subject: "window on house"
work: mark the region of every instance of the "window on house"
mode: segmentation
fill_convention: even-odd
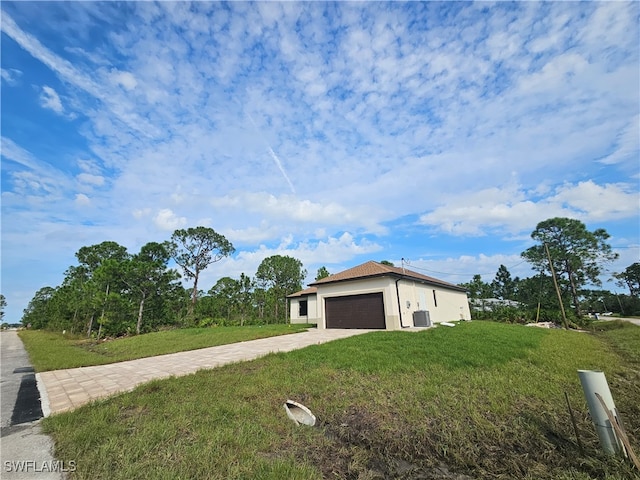
[[[433,294],[434,306],[437,307],[437,303],[436,290],[434,290],[436,289],[432,290]]]
[[[299,301],[299,315],[300,317],[307,316],[308,314],[308,301],[306,300],[303,300]]]

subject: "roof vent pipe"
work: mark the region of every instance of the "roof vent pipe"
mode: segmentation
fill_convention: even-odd
[[[624,448],[620,440],[617,436],[614,428],[604,407],[596,395],[601,397],[605,406],[613,415],[614,421],[617,421],[617,411],[604,373],[600,371],[578,370],[578,375],[580,379],[591,417],[595,427],[602,449],[609,454],[615,454],[619,452],[625,452]]]

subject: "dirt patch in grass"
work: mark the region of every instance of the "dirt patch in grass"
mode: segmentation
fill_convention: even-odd
[[[298,453],[322,472],[323,478],[357,479],[359,480],[372,479],[471,480],[475,477],[452,471],[443,461],[407,460],[409,456],[399,451],[398,444],[390,440],[394,437],[401,438],[407,436],[400,432],[390,435],[391,432],[385,432],[381,418],[364,409],[353,407],[339,415],[319,422],[318,427],[322,436],[320,442],[314,445],[305,445]]]
[[[405,425],[401,417],[354,406],[338,414],[319,420],[312,441],[290,445],[296,457],[302,458],[321,472],[323,478],[355,480],[372,479],[433,480],[513,479],[562,478],[570,471],[580,472],[586,476],[577,478],[636,478],[632,468],[619,458],[599,454],[598,442],[587,413],[578,418],[581,439],[588,456],[580,451],[568,419],[561,414],[530,409],[529,405],[521,404],[513,415],[502,417],[486,412],[485,418],[455,418],[442,415],[435,418],[424,417],[418,425]],[[617,476],[621,470],[627,471],[629,476]],[[636,419],[629,423],[638,424]]]

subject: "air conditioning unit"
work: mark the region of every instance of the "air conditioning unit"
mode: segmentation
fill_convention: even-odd
[[[423,310],[419,310],[414,312],[413,313],[413,321],[415,327],[430,327],[432,324],[430,318],[429,311]]]

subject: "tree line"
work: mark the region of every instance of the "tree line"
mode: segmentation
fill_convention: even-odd
[[[56,287],[47,286],[38,290],[24,311],[22,324],[31,328],[43,328],[100,337],[142,333],[169,327],[282,323],[287,321],[286,296],[300,289],[307,273],[300,260],[287,256],[275,255],[264,259],[253,278],[242,273],[239,279],[223,276],[207,293],[200,290],[199,281],[202,272],[212,264],[232,254],[235,250],[231,242],[211,228],[199,227],[176,230],[168,241],[146,243],[136,254],[130,254],[124,246],[112,241],[83,247],[75,254],[78,264],[69,267],[65,272],[62,284]],[[184,288],[181,279],[189,280],[192,286]]]
[[[607,241],[609,235],[603,228],[590,232],[583,223],[575,219],[557,217],[540,222],[531,235],[536,244],[520,254],[538,273],[528,278],[512,277],[506,266],[501,264],[492,282],[483,282],[481,275],[474,275],[471,281],[460,285],[467,289],[475,318],[490,318],[509,321],[553,321],[559,324],[560,314],[560,304],[558,293],[562,301],[562,305],[570,321],[579,325],[591,314],[607,312],[629,315],[640,315],[640,262],[635,262],[623,271],[612,275],[617,285],[628,290],[628,294],[613,293],[607,290],[589,288],[602,286],[600,278],[606,265],[617,258]],[[553,275],[558,286],[556,291]],[[489,299],[501,300],[496,302]]]
[[[300,260],[287,256],[276,255],[263,259],[253,278],[243,273],[238,278],[222,277],[206,292],[200,290],[200,274],[210,265],[232,254],[235,250],[231,242],[210,228],[196,227],[176,230],[168,241],[147,243],[135,254],[128,253],[126,248],[112,241],[80,248],[75,255],[78,263],[66,269],[62,285],[39,289],[24,311],[22,323],[33,327],[67,331],[100,337],[142,333],[169,327],[282,323],[287,321],[287,295],[300,290],[307,273]],[[558,293],[571,321],[580,324],[586,313],[606,311],[626,315],[640,315],[640,261],[613,275],[619,286],[628,289],[629,295],[586,287],[601,286],[599,278],[606,264],[618,258],[606,241],[610,237],[604,229],[588,231],[582,221],[566,218],[552,218],[539,223],[531,235],[536,244],[520,254],[538,273],[528,278],[512,278],[506,266],[501,264],[492,282],[483,282],[481,275],[474,275],[470,282],[459,284],[468,291],[474,317],[510,321],[535,320],[560,322]],[[330,274],[324,266],[318,270],[316,281]],[[183,286],[182,279],[192,282],[188,289]],[[7,304],[2,296],[1,307]]]

